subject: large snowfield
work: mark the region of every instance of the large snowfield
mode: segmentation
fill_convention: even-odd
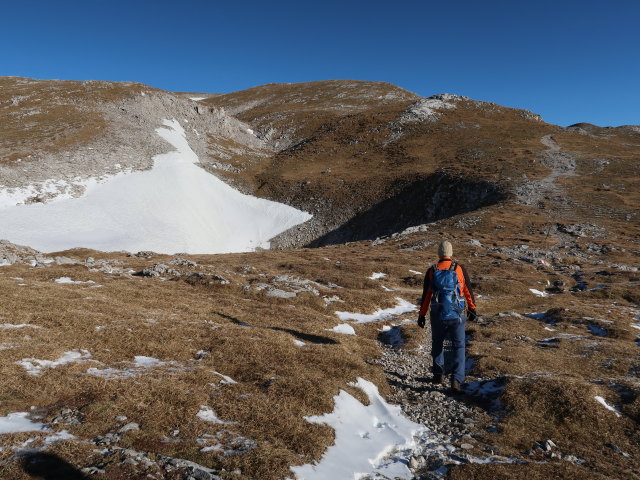
[[[187,142],[184,130],[177,120],[164,120],[165,128],[159,128],[155,131],[173,147],[175,151],[155,156],[152,170],[118,174],[103,183],[88,182],[85,194],[79,198],[60,198],[44,204],[10,205],[0,201],[0,238],[48,252],[83,247],[106,251],[138,251],[147,250],[170,254],[181,252],[193,254],[242,252],[269,247],[269,240],[278,234],[311,218],[310,214],[283,204],[243,194],[198,166],[199,160]],[[13,193],[0,189],[0,197],[9,197]]]

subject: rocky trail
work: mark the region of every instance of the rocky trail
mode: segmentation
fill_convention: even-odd
[[[529,181],[519,186],[516,190],[517,198],[520,204],[531,206],[541,206],[548,202],[547,212],[555,214],[571,212],[571,206],[562,186],[557,181],[563,177],[575,175],[576,165],[575,159],[572,155],[562,151],[560,146],[556,142],[552,135],[546,135],[540,140],[548,149],[541,154],[540,163],[551,170],[548,176],[540,180]]]
[[[376,362],[383,368],[393,392],[387,400],[401,406],[406,416],[415,422],[424,425],[425,429],[416,439],[416,448],[406,458],[415,480],[422,480],[443,478],[452,466],[468,463],[513,463],[518,459],[497,455],[498,447],[486,443],[482,438],[482,431],[495,431],[499,404],[496,399],[501,391],[499,382],[488,380],[468,378],[464,394],[455,394],[450,389],[448,380],[442,385],[431,384],[430,329],[428,323],[425,328],[423,341],[419,347],[413,350],[402,349],[398,343],[389,341],[393,336],[382,337],[383,355]],[[474,363],[472,359],[467,359],[467,371],[471,369]],[[445,341],[445,357],[448,353],[449,343]]]

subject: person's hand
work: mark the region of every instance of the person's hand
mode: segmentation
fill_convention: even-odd
[[[469,308],[467,311],[467,321],[474,322],[478,321],[477,320],[477,314],[475,309],[473,309]]]
[[[426,320],[424,315],[420,315],[422,316],[419,316],[417,322],[419,327],[421,328],[425,328]]]

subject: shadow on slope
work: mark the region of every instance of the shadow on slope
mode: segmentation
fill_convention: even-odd
[[[474,181],[441,173],[437,173],[411,183],[398,194],[375,205],[367,211],[356,216],[338,228],[309,243],[308,247],[320,247],[328,245],[340,244],[352,241],[371,240],[398,232],[410,227],[428,223],[471,211],[500,202],[506,198],[504,191],[497,185],[484,181]]]
[[[25,455],[22,459],[22,465],[25,472],[32,477],[39,478],[45,480],[88,480],[88,477],[84,475],[72,465],[56,455],[51,453],[43,452],[36,452]]]

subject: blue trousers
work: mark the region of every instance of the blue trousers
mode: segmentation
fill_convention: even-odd
[[[430,319],[432,335],[432,349],[431,354],[433,358],[433,363],[432,372],[437,375],[443,375],[445,371],[443,345],[444,339],[449,339],[452,343],[453,348],[452,365],[447,365],[447,370],[451,372],[454,378],[462,384],[465,379],[465,333],[466,321],[463,317],[456,322],[444,323],[438,317],[431,316]]]

